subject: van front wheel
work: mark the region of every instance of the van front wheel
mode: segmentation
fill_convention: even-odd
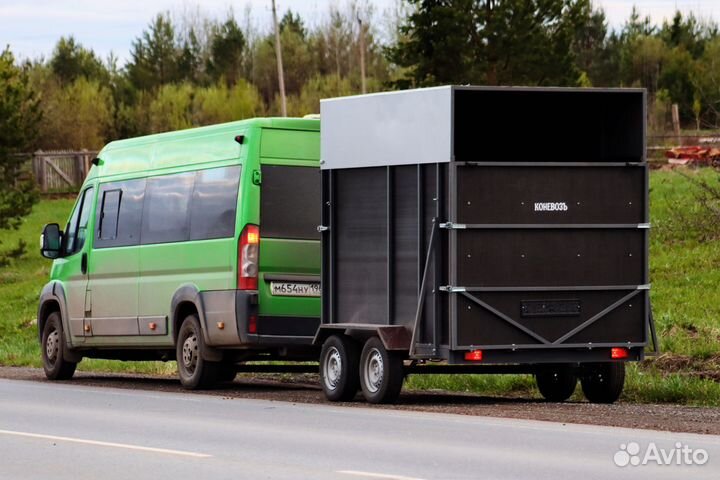
[[[72,378],[76,369],[77,363],[67,361],[64,357],[65,341],[61,318],[58,312],[53,312],[48,317],[43,328],[42,341],[42,352],[43,368],[47,378],[51,380],[67,380]]]
[[[199,321],[197,316],[193,314],[186,317],[182,323],[177,338],[176,353],[179,377],[182,385],[186,388],[191,390],[209,388],[213,386],[218,380],[220,365],[216,362],[210,362],[203,359],[203,353],[205,346]]]

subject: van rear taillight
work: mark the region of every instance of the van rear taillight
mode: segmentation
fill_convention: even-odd
[[[259,246],[260,236],[259,227],[255,225],[247,225],[242,232],[238,246],[238,289],[243,290],[258,290],[258,278]]]

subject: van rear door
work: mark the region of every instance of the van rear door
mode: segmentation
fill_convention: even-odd
[[[320,304],[320,236],[316,228],[320,223],[320,172],[316,166],[262,165],[261,220],[259,303],[258,335],[304,336],[309,338],[314,335],[319,324]]]

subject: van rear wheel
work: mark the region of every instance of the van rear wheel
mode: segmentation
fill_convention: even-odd
[[[403,357],[397,352],[389,352],[378,337],[371,337],[365,344],[360,359],[360,383],[364,397],[370,403],[394,403],[397,399],[403,386],[404,376]]]
[[[77,363],[68,361],[64,358],[65,342],[65,338],[60,315],[58,312],[53,312],[48,317],[43,328],[42,341],[42,353],[43,367],[46,377],[51,380],[67,380],[72,378],[76,369]]]
[[[216,362],[210,362],[203,359],[203,354],[206,347],[204,341],[198,317],[194,314],[186,317],[182,323],[177,338],[176,353],[179,377],[183,387],[191,390],[210,388],[217,382],[220,372],[220,364]]]
[[[320,380],[326,398],[331,401],[350,401],[355,397],[359,388],[359,376],[358,372],[359,350],[357,343],[349,337],[338,335],[332,335],[325,340],[322,347],[320,359]]]
[[[614,403],[620,396],[624,388],[625,374],[625,364],[621,362],[613,363],[607,362],[593,365],[588,370],[581,378],[581,385],[586,398],[593,403],[603,403],[607,404]]]

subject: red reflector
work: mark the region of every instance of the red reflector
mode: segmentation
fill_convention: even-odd
[[[483,357],[483,353],[482,350],[473,350],[475,351],[466,352],[464,356],[465,360],[470,361],[482,361]]]
[[[254,334],[257,333],[257,315],[250,315],[248,318],[248,333]]]
[[[611,358],[614,359],[624,359],[629,357],[629,351],[627,348],[617,347],[613,347],[615,348],[611,348]]]

